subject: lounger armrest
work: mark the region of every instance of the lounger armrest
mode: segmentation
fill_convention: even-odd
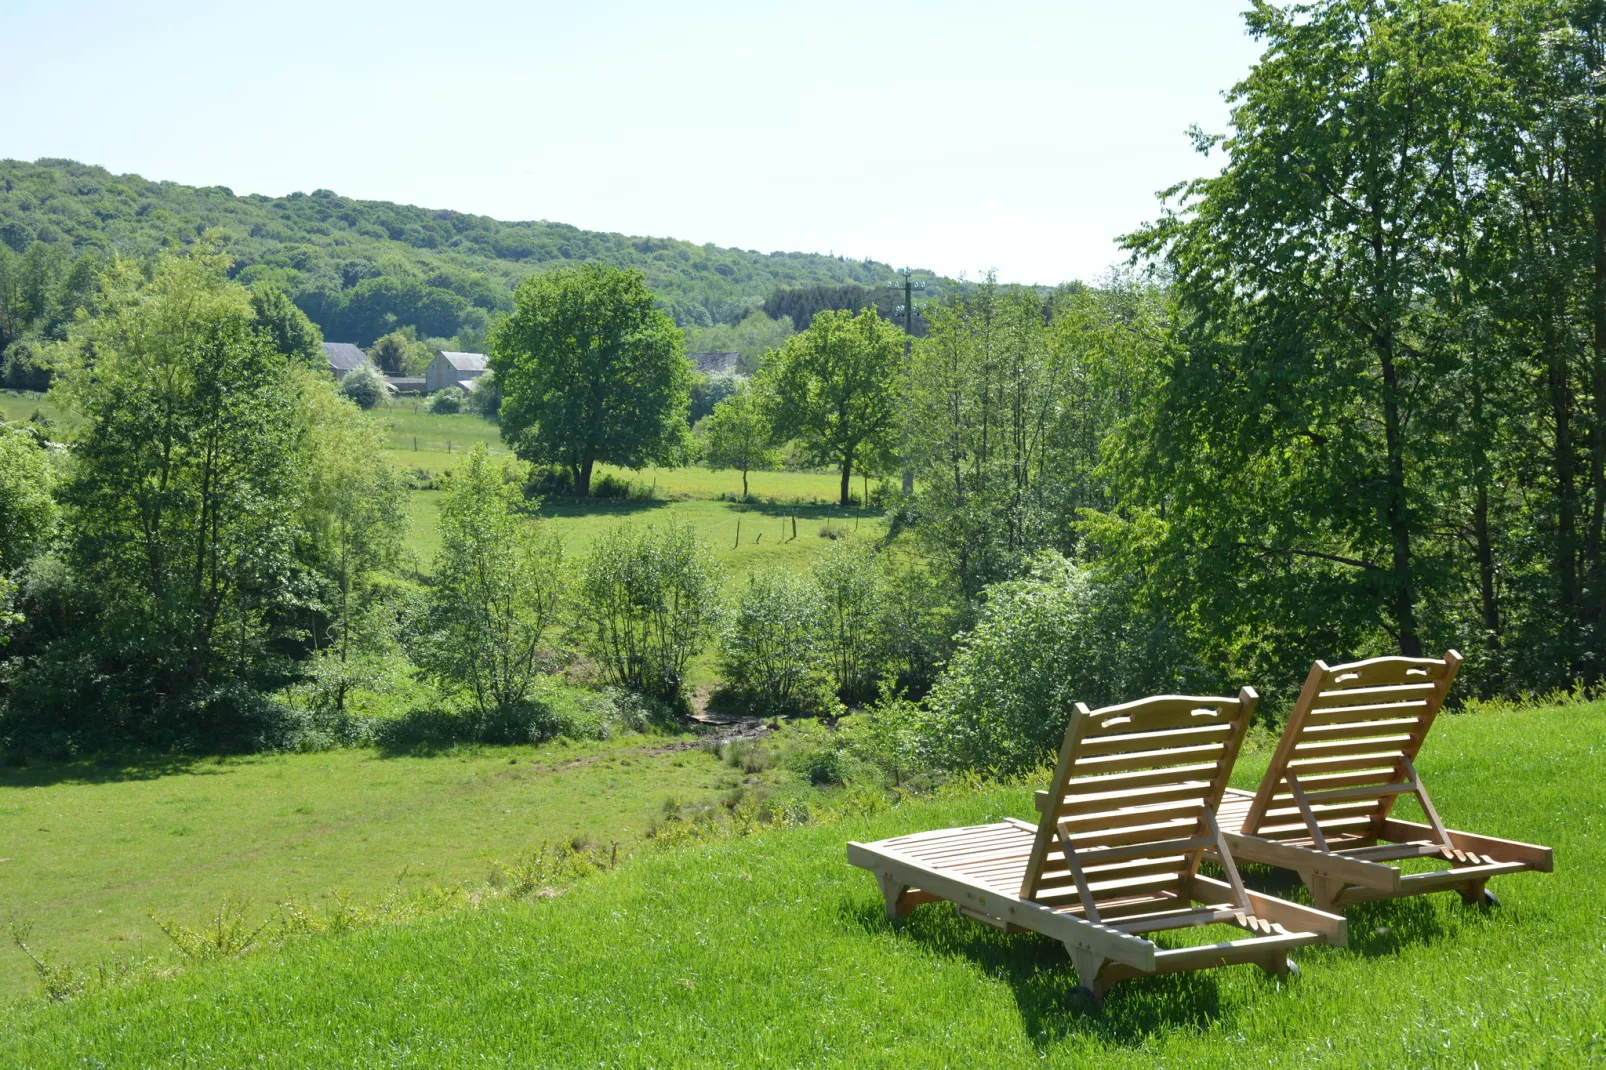
[[[1455,830],[1446,829],[1451,843],[1459,850],[1485,855],[1500,861],[1522,862],[1538,872],[1553,872],[1553,848]],[[1382,837],[1397,842],[1407,842],[1424,839],[1436,840],[1436,832],[1429,825],[1393,819],[1383,822]]]
[[[1341,947],[1347,945],[1347,921],[1343,916],[1326,912],[1247,889],[1247,894],[1256,917],[1281,925],[1293,931],[1319,933],[1323,935],[1329,945]],[[1208,888],[1221,894],[1223,902],[1231,902],[1235,895],[1234,889],[1226,883],[1203,875],[1196,875],[1193,879],[1196,888]]]

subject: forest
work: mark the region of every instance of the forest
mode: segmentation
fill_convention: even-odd
[[[643,271],[662,305],[683,328],[737,322],[781,289],[829,286],[888,287],[894,276],[890,265],[818,254],[727,249],[672,239],[603,233],[547,221],[501,222],[484,216],[348,198],[323,189],[280,197],[238,196],[224,187],[193,187],[121,174],[67,160],[0,161],[0,244],[19,254],[29,247],[60,265],[58,272],[85,255],[148,258],[164,248],[194,241],[203,231],[217,234],[231,257],[231,276],[248,287],[267,283],[287,293],[331,341],[349,341],[365,347],[390,331],[411,327],[420,338],[482,333],[492,315],[509,309],[517,280],[546,267],[594,260]],[[915,277],[942,285],[934,274],[921,271]],[[11,341],[0,334],[0,351]]]
[[[7,688],[14,727],[34,701],[137,713],[232,690],[273,694],[306,673],[328,636],[395,649],[397,628],[422,635],[447,562],[410,594],[390,579],[381,462],[340,469],[378,495],[340,542],[318,510],[317,464],[252,466],[252,485],[197,489],[185,610],[145,561],[117,566],[135,529],[154,539],[131,427],[121,406],[154,386],[139,361],[192,367],[157,407],[191,406],[210,448],[290,456],[274,436],[300,425],[303,450],[349,418],[308,384],[292,351],[322,315],[314,297],[419,285],[477,309],[499,394],[501,438],[526,468],[473,478],[525,485],[527,494],[591,494],[593,471],[700,463],[749,475],[781,459],[839,476],[839,507],[862,505],[873,476],[888,531],[853,568],[872,576],[853,592],[827,582],[718,596],[689,543],[637,544],[633,560],[665,562],[662,612],[696,622],[683,649],[621,654],[612,681],[676,702],[687,657],[722,648],[732,696],[751,707],[823,711],[842,701],[909,718],[929,763],[1024,768],[1043,752],[1070,694],[1095,702],[1146,691],[1219,688],[1244,677],[1286,696],[1313,658],[1462,649],[1467,695],[1511,696],[1599,686],[1598,632],[1606,601],[1606,205],[1606,93],[1592,78],[1606,35],[1569,6],[1515,3],[1409,5],[1409,13],[1340,2],[1249,16],[1266,54],[1233,93],[1233,133],[1193,137],[1224,160],[1219,174],[1169,190],[1156,221],[1125,238],[1132,263],[1095,284],[1042,289],[982,282],[921,291],[915,338],[865,283],[891,281],[884,266],[780,257],[836,281],[759,274],[770,259],[706,250],[707,263],[750,265],[720,289],[744,315],[687,332],[673,315],[678,283],[657,272],[694,246],[664,245],[643,268],[607,262],[623,239],[529,253],[594,260],[480,279],[485,290],[383,274],[334,282],[329,254],[346,241],[402,243],[413,264],[507,266],[497,240],[559,232],[312,196],[275,200],[112,180],[91,170],[7,164],[8,243],[0,262],[5,329],[34,340],[54,394],[85,417],[64,455],[51,454],[58,490],[6,559],[20,592]],[[834,613],[839,633],[819,659],[852,669],[770,668],[818,678],[779,697],[732,650],[811,650]],[[556,608],[525,640],[521,657],[600,656]],[[745,350],[743,371],[711,392],[681,357],[701,337]],[[555,559],[525,562],[531,576],[566,576],[562,592],[530,587],[531,606],[585,605],[583,567]],[[220,527],[211,496],[297,504],[256,518],[277,534]],[[168,286],[217,294],[218,322],[169,321]],[[90,595],[131,581],[127,640],[90,640],[118,599]],[[241,537],[239,570],[196,587],[229,537]],[[169,341],[124,365],[123,347],[156,331]],[[788,620],[741,616],[765,604],[796,610]],[[202,364],[245,378],[203,387]],[[180,220],[205,234],[154,242]],[[460,310],[419,330],[464,329]],[[255,420],[257,391],[284,416]],[[111,368],[127,368],[127,396],[112,388]],[[92,700],[66,681],[100,680]],[[383,605],[393,624],[357,621]],[[189,633],[205,605],[207,641]],[[472,668],[436,676],[465,687]],[[772,287],[751,303],[733,287]],[[57,711],[57,732],[84,717]]]

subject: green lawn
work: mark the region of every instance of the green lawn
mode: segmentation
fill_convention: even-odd
[[[711,801],[749,779],[681,738],[636,736],[601,743],[475,749],[438,757],[386,757],[372,750],[148,763],[126,767],[84,763],[0,769],[0,918],[33,924],[33,943],[51,959],[87,963],[109,952],[137,955],[168,950],[149,913],[192,921],[229,895],[249,895],[263,912],[284,899],[347,890],[363,901],[390,890],[403,868],[408,888],[483,879],[491,859],[508,859],[532,844],[586,837],[602,843],[639,838],[669,798]],[[28,962],[6,945],[0,952],[0,1000],[27,990],[35,981]],[[785,779],[776,769],[754,775],[753,790]]]
[[[45,398],[46,394],[37,392],[6,389],[0,391],[0,419],[9,422],[26,422],[37,412],[52,422],[59,434],[77,420]]]
[[[1606,1061],[1606,915],[1599,890],[1606,873],[1606,705],[1442,718],[1420,764],[1449,823],[1554,846],[1558,872],[1496,878],[1503,907],[1486,913],[1445,895],[1350,908],[1350,946],[1296,951],[1304,976],[1284,986],[1245,966],[1119,984],[1098,1013],[1082,1003],[1062,948],[1032,934],[1009,936],[961,920],[940,903],[919,908],[901,932],[888,926],[871,876],[845,864],[843,842],[1032,813],[1025,787],[917,802],[840,824],[772,831],[744,839],[645,854],[547,901],[506,903],[416,923],[295,941],[285,951],[211,965],[61,1006],[35,1000],[12,1008],[12,1030],[0,1034],[0,1064],[11,1066],[833,1066],[1583,1066]],[[1265,751],[1244,762],[1235,780],[1252,784]],[[1262,870],[1249,881],[1291,894],[1288,883]]]

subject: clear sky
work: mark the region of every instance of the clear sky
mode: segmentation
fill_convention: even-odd
[[[356,197],[755,249],[829,252],[974,275],[992,268],[1006,281],[1050,283],[1097,276],[1121,258],[1112,239],[1156,214],[1154,192],[1214,166],[1193,152],[1183,132],[1192,123],[1220,132],[1228,119],[1222,92],[1244,75],[1258,51],[1241,27],[1245,0],[1018,0],[1014,3],[660,2],[493,3],[461,0],[247,4],[0,0],[0,158],[65,157],[151,178],[275,195],[323,187]]]

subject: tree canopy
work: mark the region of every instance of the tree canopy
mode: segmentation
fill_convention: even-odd
[[[858,313],[826,310],[815,315],[808,329],[792,337],[762,365],[757,382],[764,395],[769,416],[779,438],[796,438],[813,461],[837,466],[841,479],[840,505],[850,506],[850,485],[855,463],[868,465],[878,453],[894,447],[903,383],[904,336],[901,330],[879,317],[872,306]]]
[[[691,368],[682,351],[683,337],[668,315],[658,309],[641,273],[589,263],[531,277],[519,286],[514,313],[493,332],[491,365],[502,393],[501,435],[522,459],[543,464],[560,464],[570,470],[577,495],[588,495],[593,467],[599,461],[633,468],[674,461],[686,447]]]

